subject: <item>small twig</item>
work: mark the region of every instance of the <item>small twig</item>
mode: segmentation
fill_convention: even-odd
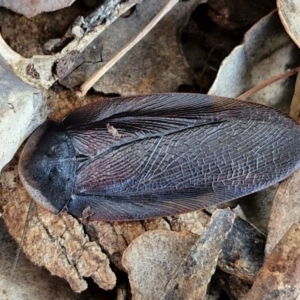
[[[240,100],[245,100],[253,94],[267,86],[279,80],[284,79],[293,75],[300,71],[300,66],[291,70],[276,76],[269,79],[255,86],[246,92],[240,95],[240,96],[236,98]]]
[[[299,124],[300,124],[300,73],[298,73],[296,81],[294,90],[294,94],[291,102],[289,115]]]
[[[13,277],[19,260],[21,249],[23,245],[25,239],[25,235],[28,228],[29,219],[30,213],[32,209],[33,205],[33,200],[31,200],[29,205],[28,209],[24,226],[20,243],[17,249],[13,265],[6,288],[5,287],[6,292],[8,289],[8,285],[13,281]]]
[[[103,66],[99,69],[89,78],[81,85],[80,89],[77,93],[78,96],[81,97],[85,96],[88,91],[99,79],[101,77],[118,61],[131,49],[162,19],[180,0],[170,0],[161,10],[150,22],[140,33],[129,42],[115,55]]]

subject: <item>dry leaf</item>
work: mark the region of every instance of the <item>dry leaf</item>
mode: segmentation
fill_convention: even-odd
[[[30,58],[25,58],[14,51],[8,46],[0,35],[0,53],[10,66],[14,73],[24,81],[33,86],[39,88],[46,89],[50,88],[62,72],[63,65],[70,72],[75,59],[79,53],[83,51],[94,39],[119,17],[140,0],[108,0],[85,18],[79,16],[72,25],[58,44],[51,50],[57,54],[49,55],[34,55]]]
[[[88,236],[84,232],[83,226],[74,218],[66,213],[59,215],[52,214],[38,207],[34,206],[33,212],[31,212],[29,218],[23,246],[23,250],[29,259],[37,265],[44,266],[53,274],[61,277],[68,281],[72,289],[77,292],[81,292],[87,288],[87,283],[83,277],[92,277],[97,284],[104,289],[112,289],[116,283],[116,278],[109,265],[109,261],[106,256],[101,250],[98,244],[90,241]],[[28,196],[23,188],[18,188],[17,191],[7,190],[7,195],[10,195],[10,200],[4,209],[3,218],[8,226],[11,234],[20,242],[28,208]]]
[[[269,233],[267,239],[266,249],[265,251],[267,256],[269,255],[275,246],[284,235],[291,226],[296,222],[300,221],[300,212],[299,191],[300,173],[300,169],[280,184],[274,199],[271,214],[269,226]]]
[[[300,273],[300,266],[299,262],[300,258],[300,250],[299,246],[300,242],[300,223],[295,223],[288,231],[274,248],[268,256],[251,289],[246,298],[250,300],[269,299],[298,299],[300,294],[300,283],[299,279]]]
[[[180,84],[191,84],[193,75],[186,61],[180,44],[178,40],[178,34],[186,23],[190,14],[204,0],[191,0],[187,2],[179,2],[148,34],[113,67],[92,87],[96,90],[105,93],[116,93],[124,96],[128,95],[176,91]],[[100,37],[91,44],[82,54],[77,62],[78,68],[67,77],[60,82],[67,87],[73,87],[82,83],[104,64],[128,42],[140,32],[166,3],[168,0],[149,0],[143,2],[137,6],[133,14],[128,18],[120,18],[102,33]]]
[[[280,18],[286,30],[289,35],[298,46],[299,48],[300,46],[300,20],[299,22],[300,9],[299,0],[277,0],[277,5]]]
[[[236,217],[233,227],[227,238],[224,242],[222,247],[222,251],[219,257],[218,266],[224,272],[234,275],[238,278],[250,284],[252,284],[256,276],[264,261],[264,250],[266,237],[249,223],[243,219]]]
[[[21,252],[13,278],[10,278],[11,272],[13,267],[12,262],[15,257],[17,251],[15,243],[9,235],[2,220],[0,220],[0,268],[1,272],[0,277],[0,298],[3,300],[36,299],[52,300],[54,299],[78,300],[78,298],[64,280],[54,276],[51,276],[47,270],[33,265],[25,256],[22,252]]]
[[[279,19],[276,11],[263,18],[246,33],[243,44],[236,47],[228,57],[223,62],[220,68],[216,79],[208,94],[215,95],[233,97],[238,96],[252,87],[268,79],[272,76],[278,75],[283,73],[287,70],[287,66],[290,68],[296,67],[300,60],[300,51],[286,33]],[[294,80],[290,78],[289,79],[276,82],[251,96],[247,101],[268,105],[282,110],[288,112],[289,103],[288,99],[291,99],[294,91]]]
[[[190,250],[198,238],[197,235],[187,232],[175,232],[169,231],[153,230],[145,233],[133,241],[124,253],[122,262],[124,267],[128,273],[131,287],[131,291],[133,295],[133,299],[161,299],[163,294],[163,290],[169,279],[176,270],[178,266]]]
[[[38,125],[46,119],[46,112],[43,108],[43,103],[44,99],[41,91],[32,87],[24,82],[14,75],[10,69],[4,61],[2,57],[0,57],[0,74],[1,78],[0,87],[0,105],[1,109],[0,114],[0,138],[1,142],[0,155],[0,173],[4,166],[10,161],[21,144]]]
[[[234,219],[234,215],[229,209],[216,211],[202,236],[198,239],[194,236],[185,232],[177,233],[166,231],[153,231],[147,232],[134,240],[124,252],[122,262],[129,275],[133,299],[201,299],[205,297],[207,285],[215,269],[218,257],[224,240],[231,229]]]

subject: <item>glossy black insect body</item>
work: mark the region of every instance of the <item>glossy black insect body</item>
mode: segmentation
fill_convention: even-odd
[[[53,213],[58,213],[65,209],[75,216],[99,220],[135,220],[177,214],[202,208],[249,194],[269,186],[287,177],[300,166],[300,128],[291,118],[271,108],[227,98],[192,94],[161,94],[124,98],[115,98],[91,104],[76,110],[67,116],[60,125],[49,120],[39,127],[29,139],[22,153],[19,165],[21,180],[31,196],[40,204]]]

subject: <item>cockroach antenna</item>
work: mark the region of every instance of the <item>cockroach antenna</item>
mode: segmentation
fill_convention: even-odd
[[[32,209],[33,204],[33,200],[31,200],[27,212],[25,223],[24,225],[20,243],[19,243],[13,263],[12,269],[8,280],[5,289],[5,291],[8,291],[9,285],[9,283],[11,283],[13,279],[14,274],[19,260],[21,250],[25,237],[26,231],[28,227],[30,213]]]

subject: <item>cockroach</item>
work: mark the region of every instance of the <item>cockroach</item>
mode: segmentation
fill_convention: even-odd
[[[27,142],[20,157],[19,172],[23,184],[33,199],[39,204],[51,212],[56,214],[66,210],[74,216],[94,220],[114,221],[137,220],[179,214],[203,208],[244,196],[263,189],[286,178],[300,166],[300,128],[294,120],[282,113],[268,107],[235,99],[196,94],[169,93],[102,100],[79,108],[65,117],[61,123],[46,121],[31,136]]]

